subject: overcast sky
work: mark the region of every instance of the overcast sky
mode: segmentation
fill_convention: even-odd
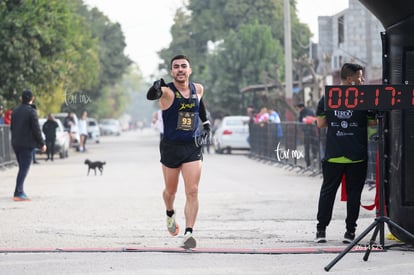
[[[126,39],[127,46],[126,51],[126,55],[139,65],[145,78],[149,79],[152,74],[156,74],[157,66],[159,62],[157,52],[163,48],[167,47],[171,40],[170,29],[173,23],[173,18],[176,9],[182,5],[183,0],[152,0],[143,2],[135,0],[85,0],[83,1],[91,7],[96,7],[102,12],[109,17],[111,21],[120,23]],[[308,24],[311,30],[315,35],[313,41],[317,42],[317,16],[333,15],[347,8],[349,0],[297,0],[298,15],[301,22]]]

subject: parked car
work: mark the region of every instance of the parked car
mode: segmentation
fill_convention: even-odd
[[[100,142],[100,131],[98,123],[96,119],[92,118],[87,118],[87,123],[88,139],[93,142],[98,143]]]
[[[113,119],[109,118],[107,119],[103,119],[99,121],[99,124],[100,132],[102,136],[107,135],[114,135],[119,136],[121,133],[121,127],[120,123],[117,119]]]
[[[213,139],[214,148],[216,153],[222,153],[225,151],[230,154],[232,150],[249,150],[250,146],[248,142],[249,130],[249,116],[225,116],[221,121],[214,132]]]
[[[79,150],[80,134],[78,128],[78,119],[76,114],[75,113],[71,113],[73,114],[73,118],[75,123],[71,127],[70,131],[73,138],[73,142],[72,147],[77,148],[75,149]],[[66,116],[67,118],[68,113],[54,113],[53,116],[62,123],[63,126],[65,122],[65,120]],[[64,130],[67,131],[67,129]]]
[[[64,130],[63,124],[60,120],[56,119],[56,121],[58,124],[58,128],[56,128],[56,140],[53,154],[59,154],[60,159],[68,157],[69,153],[69,148],[70,140],[68,132]],[[42,129],[44,123],[45,123],[47,119],[45,118],[40,118],[39,121],[40,129]],[[36,150],[36,153],[43,153],[39,150]],[[45,140],[45,136],[42,130],[42,135]]]

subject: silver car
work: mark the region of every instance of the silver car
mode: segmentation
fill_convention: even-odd
[[[73,142],[72,147],[77,148],[75,149],[79,150],[80,134],[78,128],[78,119],[75,113],[71,113],[73,114],[74,124],[71,126],[70,131],[73,138]],[[54,119],[59,119],[64,126],[65,120],[66,116],[67,118],[68,113],[55,113],[52,115],[56,118]],[[64,130],[67,131],[67,129]]]
[[[213,142],[216,153],[222,153],[225,151],[230,154],[232,150],[250,150],[250,146],[248,142],[249,130],[249,116],[225,116],[221,121],[217,127],[214,133],[213,138]]]
[[[69,147],[70,139],[68,134],[64,129],[63,125],[60,120],[56,119],[56,121],[58,124],[58,128],[56,128],[56,140],[53,154],[59,154],[60,159],[67,158],[69,154]],[[40,128],[41,130],[43,126],[47,119],[43,118],[40,118],[39,121]],[[42,154],[42,153],[38,148],[35,153]],[[42,130],[42,135],[45,140],[45,136]]]
[[[110,118],[106,119],[101,119],[99,122],[99,124],[100,132],[102,136],[108,135],[112,135],[119,136],[121,133],[121,127],[120,123],[117,119],[113,119]]]

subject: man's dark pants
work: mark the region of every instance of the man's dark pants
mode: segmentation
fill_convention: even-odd
[[[31,148],[26,148],[22,149],[18,148],[14,148],[15,153],[19,168],[16,181],[16,185],[15,189],[14,196],[20,196],[24,194],[24,182],[30,168],[30,166],[32,162],[32,153],[33,149]]]
[[[47,159],[49,159],[53,160],[54,156],[54,152],[55,148],[56,139],[46,139],[46,143],[47,149],[46,153],[47,155]]]
[[[329,224],[332,217],[332,213],[336,194],[342,179],[342,175],[346,174],[347,211],[346,224],[346,228],[348,232],[354,233],[357,225],[356,222],[359,216],[361,194],[365,183],[367,168],[367,161],[356,163],[346,164],[332,163],[324,161],[322,165],[323,169],[323,182],[321,188],[319,201],[317,218],[318,222],[317,227],[317,231],[325,231],[325,229]]]

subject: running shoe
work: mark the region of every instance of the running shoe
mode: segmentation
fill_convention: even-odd
[[[175,214],[173,214],[172,217],[167,216],[167,220],[166,218],[168,233],[169,231],[170,235],[175,236],[179,233],[179,225],[176,223],[175,218]]]
[[[344,244],[348,244],[352,242],[355,238],[355,233],[353,233],[346,231],[344,235],[343,242]]]
[[[194,238],[192,233],[188,232],[186,232],[184,236],[183,243],[182,247],[186,249],[191,249],[196,247],[196,239]]]
[[[324,231],[317,231],[315,240],[313,241],[316,243],[326,243],[326,232]]]
[[[15,201],[30,201],[30,200],[27,196],[26,194],[20,194],[22,195],[14,196],[13,199]]]

